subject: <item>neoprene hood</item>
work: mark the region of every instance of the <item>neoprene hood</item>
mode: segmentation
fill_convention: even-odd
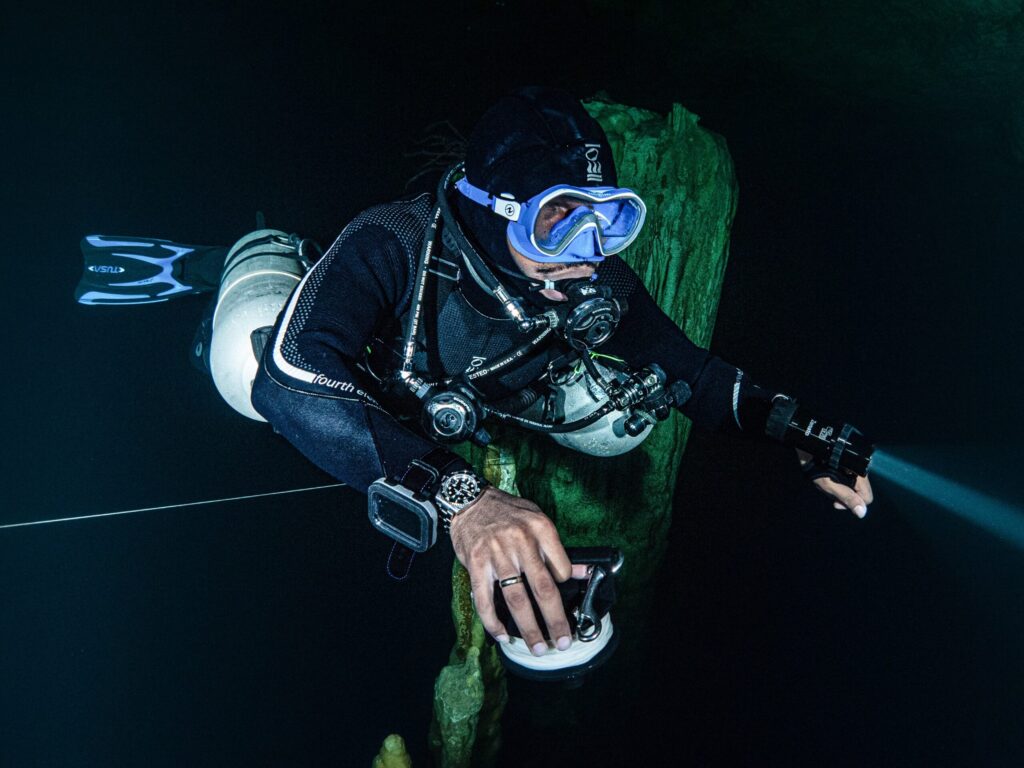
[[[541,87],[526,87],[518,90],[501,99],[484,114],[470,134],[465,163],[467,178],[474,185],[492,194],[510,193],[518,200],[525,200],[559,183],[577,186],[617,186],[617,176],[608,140],[599,123],[587,113],[578,99],[564,91]],[[508,250],[506,239],[507,220],[460,195],[455,195],[459,218],[492,263],[506,271],[520,273]]]

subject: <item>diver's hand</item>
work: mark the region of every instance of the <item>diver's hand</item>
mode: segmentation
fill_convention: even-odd
[[[819,490],[834,499],[833,506],[837,509],[847,509],[863,520],[867,512],[867,507],[873,500],[873,493],[869,479],[865,476],[857,476],[854,488],[846,486],[827,477],[816,478],[813,482]],[[812,455],[800,449],[796,449],[799,461],[802,468],[814,459]]]
[[[503,596],[527,644],[535,655],[542,655],[548,648],[537,622],[527,592],[528,588],[532,591],[547,626],[549,636],[561,651],[570,646],[570,630],[556,583],[569,579],[573,575],[573,568],[553,523],[531,501],[503,492],[490,485],[478,499],[453,519],[450,532],[456,556],[469,572],[475,607],[485,629],[498,641],[508,641],[508,633],[495,612],[493,594],[495,582],[524,574],[530,586],[519,582],[503,588]]]

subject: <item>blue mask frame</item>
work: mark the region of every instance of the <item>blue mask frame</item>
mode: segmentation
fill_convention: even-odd
[[[619,253],[635,241],[641,230],[646,217],[646,207],[642,200],[632,189],[611,187],[577,187],[570,185],[555,185],[521,203],[506,193],[495,196],[471,184],[465,176],[454,183],[460,193],[477,204],[487,207],[509,221],[507,229],[508,239],[514,249],[531,260],[544,263],[599,262],[608,256]],[[570,212],[542,234],[538,235],[538,220],[544,207],[560,198],[571,207]]]

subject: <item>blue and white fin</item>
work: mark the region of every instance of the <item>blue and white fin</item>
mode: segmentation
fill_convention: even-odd
[[[180,296],[213,291],[217,289],[227,247],[182,245],[164,239],[89,235],[81,241],[84,266],[82,277],[75,291],[76,302],[87,305],[140,304],[161,302]]]

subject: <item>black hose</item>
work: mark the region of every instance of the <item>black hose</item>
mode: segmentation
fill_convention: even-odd
[[[495,417],[500,421],[510,422],[534,431],[557,434],[576,431],[591,425],[616,409],[615,404],[609,401],[585,417],[574,421],[560,424],[549,424],[528,419],[499,411],[488,409],[486,415]]]
[[[485,368],[479,368],[465,374],[466,379],[472,382],[492,375],[507,368],[514,363],[521,362],[525,364],[527,354],[551,333],[551,328],[546,328],[543,332],[514,350],[498,361],[489,365]]]

